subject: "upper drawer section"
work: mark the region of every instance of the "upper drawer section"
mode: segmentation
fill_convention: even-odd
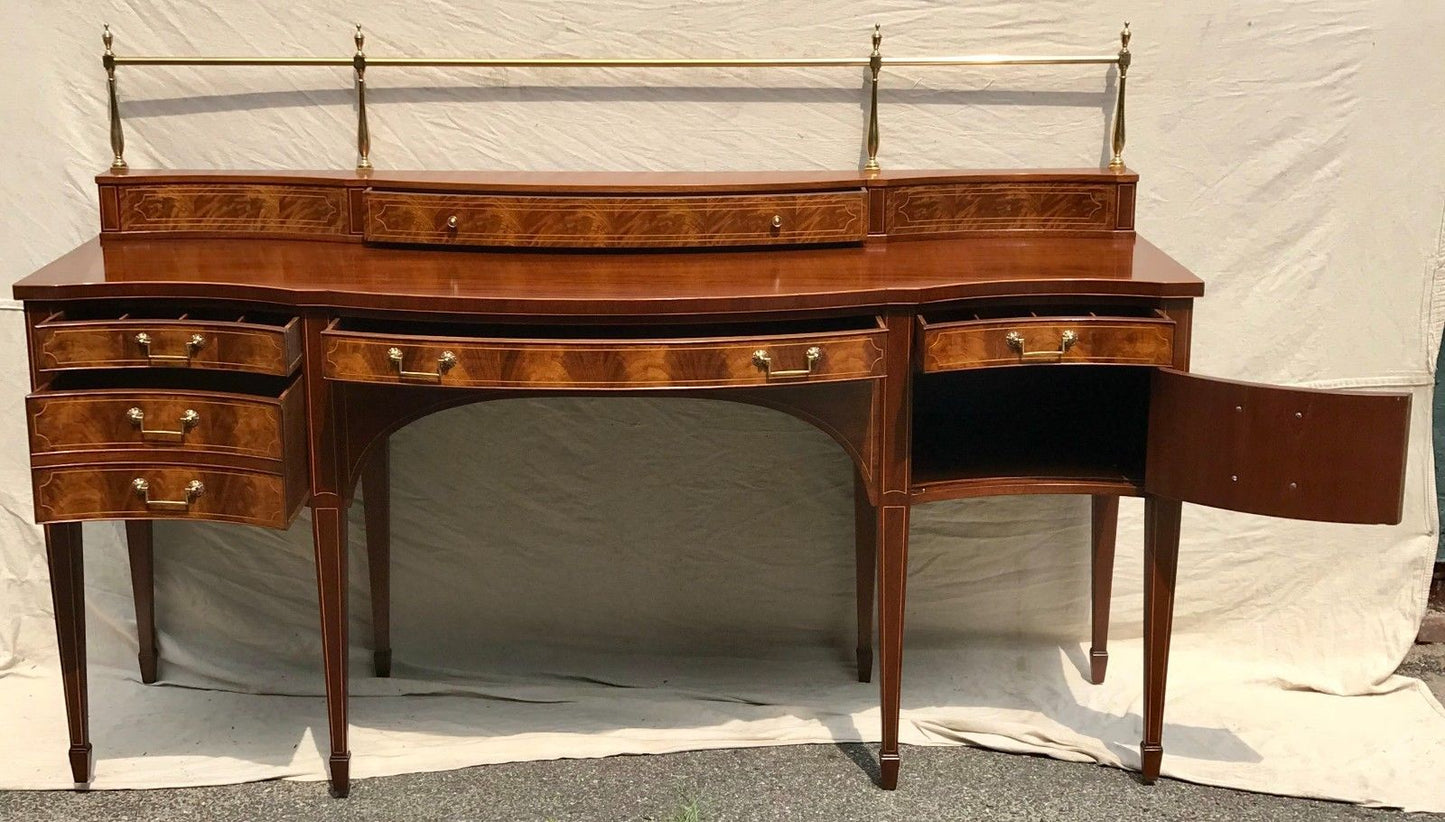
[[[876,318],[824,322],[812,333],[769,333],[763,327],[725,327],[681,330],[673,337],[666,328],[517,328],[438,326],[415,326],[379,320],[341,320],[325,333],[325,376],[331,379],[368,382],[421,382],[460,387],[607,389],[748,386],[785,382],[824,382],[873,378],[883,373],[884,333]]]
[[[1152,309],[1114,308],[1076,314],[1042,315],[1030,312],[1009,316],[1008,310],[981,311],[967,319],[940,322],[919,318],[922,338],[922,369],[928,372],[1011,365],[1073,363],[1170,366],[1173,360],[1174,322],[1162,313]]]
[[[699,246],[758,246],[857,242],[867,237],[866,193],[861,189],[832,192],[695,196],[512,196],[481,194],[445,194],[371,190],[367,195],[365,238],[369,241],[509,247],[592,248],[653,248]]]
[[[1133,184],[1075,182],[1001,181],[902,186],[888,190],[885,220],[886,231],[890,236],[913,237],[1028,231],[1070,232],[1091,234],[1133,229]]]
[[[96,312],[69,310],[56,313],[33,326],[35,367],[42,373],[73,369],[144,367],[172,367],[243,371],[288,376],[299,366],[302,348],[299,320],[293,317],[263,313],[224,312],[143,316],[119,312],[117,316],[107,316],[103,306]]]
[[[139,184],[101,187],[102,228],[108,232],[202,236],[332,237],[338,239],[349,232],[347,188],[328,186],[234,182]]]

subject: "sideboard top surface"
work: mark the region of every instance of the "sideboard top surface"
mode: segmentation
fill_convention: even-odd
[[[974,297],[1051,294],[1189,298],[1203,295],[1203,282],[1147,240],[1130,238],[964,238],[801,249],[631,253],[495,251],[379,247],[357,244],[237,239],[153,239],[104,244],[95,238],[14,285],[14,296],[23,300],[136,297],[151,298],[226,298],[295,305],[510,314],[594,315],[715,313],[847,309],[937,302]]]

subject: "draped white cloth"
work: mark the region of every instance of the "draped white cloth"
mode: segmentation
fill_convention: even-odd
[[[1186,507],[1163,767],[1166,776],[1247,789],[1445,811],[1445,715],[1421,684],[1392,674],[1420,622],[1437,537],[1427,407],[1442,313],[1445,93],[1445,7],[1402,0],[1245,1],[1141,12],[1127,3],[1009,2],[562,2],[64,2],[0,6],[0,145],[5,145],[0,260],[13,281],[97,232],[93,174],[109,162],[99,25],[112,24],[118,53],[350,55],[353,20],[366,24],[370,55],[863,55],[873,22],[883,23],[885,54],[1114,52],[1119,22],[1133,22],[1127,160],[1140,174],[1138,229],[1208,281],[1194,320],[1195,371],[1286,384],[1412,390],[1416,407],[1404,523],[1394,528],[1302,524]],[[833,442],[792,417],[708,400],[597,399],[508,401],[447,411],[398,432],[393,447],[396,678],[371,679],[361,504],[352,509],[352,773],[358,777],[511,760],[878,738],[877,688],[853,682],[851,467]],[[116,524],[85,527],[96,788],[187,785],[282,777],[321,779],[326,744],[309,520],[286,531],[165,523],[156,528],[162,684],[139,684],[128,574]],[[1136,768],[1140,725],[1140,505],[1123,504],[1109,682],[1087,685],[1087,500],[1040,497],[932,504],[914,511],[903,701],[905,743],[969,743]],[[383,169],[848,169],[861,162],[865,79],[857,70],[375,70],[369,78],[374,162]],[[348,69],[121,69],[128,157],[135,168],[347,168],[354,160],[354,96]],[[889,168],[1091,166],[1106,158],[1112,87],[1098,67],[887,70],[882,94],[883,164]],[[27,388],[21,315],[4,314],[0,437],[0,683],[0,787],[68,787],[65,732],[42,542],[33,523],[21,398]]]

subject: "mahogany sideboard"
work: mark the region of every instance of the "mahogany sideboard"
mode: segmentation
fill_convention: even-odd
[[[27,401],[36,519],[45,526],[75,783],[86,785],[94,769],[87,715],[81,521],[127,520],[143,680],[157,678],[150,521],[172,517],[284,528],[311,506],[328,712],[331,785],[347,793],[347,509],[358,483],[364,487],[377,675],[389,674],[387,435],[437,410],[504,397],[569,393],[712,397],[774,408],[812,423],[834,439],[856,465],[858,678],[870,679],[876,590],[883,788],[896,786],[910,508],[951,498],[1006,494],[1093,495],[1092,680],[1104,679],[1118,497],[1145,497],[1145,684],[1141,768],[1146,782],[1158,777],[1181,506],[1184,501],[1278,517],[1391,524],[1400,519],[1410,397],[1256,386],[1188,374],[1192,300],[1203,293],[1202,281],[1134,232],[1136,175],[1121,166],[1104,170],[658,174],[111,172],[98,176],[101,234],[13,286],[26,309],[32,389]]]

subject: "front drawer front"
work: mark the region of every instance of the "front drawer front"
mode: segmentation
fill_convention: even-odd
[[[963,233],[1032,230],[1114,231],[1118,226],[1119,186],[1112,184],[1013,182],[994,184],[923,185],[891,188],[887,196],[886,226],[889,235],[946,235]]]
[[[340,187],[242,183],[119,185],[116,204],[118,230],[130,233],[254,234],[308,237],[318,235],[344,236],[348,231],[347,191]]]
[[[26,399],[32,454],[53,454],[90,449],[150,449],[168,452],[204,452],[283,460],[287,445],[283,436],[283,417],[304,414],[299,386],[293,384],[278,398],[196,391],[111,390],[34,393]]]
[[[514,247],[654,247],[803,244],[862,241],[867,235],[865,191],[765,195],[585,197],[461,195],[369,191],[365,238],[370,241]]]
[[[1163,316],[1156,318],[1058,317],[970,321],[924,326],[922,370],[931,372],[1007,365],[1078,363],[1169,366],[1173,360],[1174,323]]]
[[[466,387],[601,388],[634,388],[752,386],[772,383],[825,382],[879,377],[883,372],[883,333],[873,332],[707,340],[559,341],[436,339],[327,331],[325,376],[332,379],[369,382],[419,382]]]
[[[169,518],[223,521],[286,528],[294,506],[288,504],[285,483],[279,474],[224,469],[172,466],[104,464],[35,469],[33,473],[37,523],[97,519],[146,519]],[[145,491],[138,489],[137,480],[145,483]]]
[[[35,355],[40,372],[74,369],[132,367],[175,367],[244,371],[288,376],[299,366],[301,350],[299,321],[293,320],[283,327],[221,322],[214,323],[172,320],[118,320],[114,321],[68,321],[39,323],[35,329]]]

